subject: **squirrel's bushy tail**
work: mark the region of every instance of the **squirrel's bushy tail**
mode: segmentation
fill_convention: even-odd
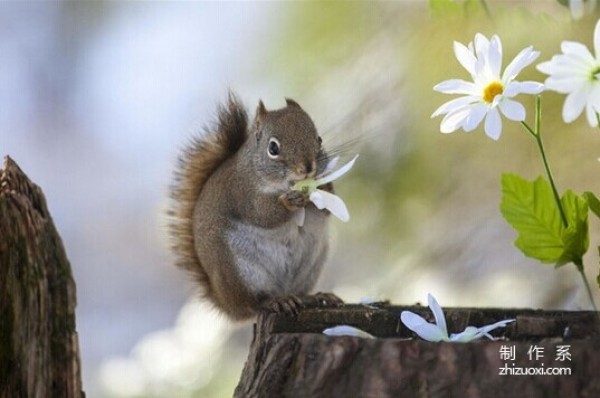
[[[230,93],[227,103],[220,106],[218,110],[218,120],[214,125],[205,129],[204,134],[194,136],[183,150],[179,158],[175,173],[174,182],[170,188],[171,203],[168,211],[169,221],[168,227],[171,238],[171,247],[176,256],[176,265],[190,272],[204,290],[202,294],[209,297],[211,293],[211,287],[206,273],[201,265],[195,250],[193,231],[193,215],[195,206],[204,185],[209,177],[224,161],[238,150],[247,138],[248,134],[248,118],[245,108],[235,94]]]

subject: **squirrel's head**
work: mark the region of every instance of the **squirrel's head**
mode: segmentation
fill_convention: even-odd
[[[326,155],[322,147],[322,141],[310,117],[294,100],[286,99],[287,107],[273,111],[268,111],[261,100],[258,105],[250,139],[255,146],[254,151],[254,163],[267,185],[267,189],[278,190],[287,190],[297,182],[316,175],[317,171],[321,171],[327,162]]]

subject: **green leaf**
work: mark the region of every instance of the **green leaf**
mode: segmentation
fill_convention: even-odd
[[[596,216],[600,218],[600,200],[591,192],[586,192],[582,195],[586,200],[589,208]]]
[[[589,245],[587,215],[588,206],[586,200],[570,191],[566,192],[561,201],[568,223],[568,227],[564,226],[549,183],[540,177],[531,183],[517,175],[505,173],[502,177],[502,187],[503,195],[500,207],[502,215],[518,233],[515,244],[525,255],[539,260],[544,263],[555,263],[557,267],[573,261],[579,267],[582,262],[582,256],[587,250]]]
[[[568,190],[561,199],[562,204],[568,224],[568,226],[563,233],[563,240],[565,243],[565,250],[561,258],[557,263],[557,267],[573,261],[577,267],[582,267],[582,257],[587,251],[589,246],[588,225],[588,202],[583,198]]]
[[[551,188],[541,177],[531,183],[514,174],[502,174],[502,187],[503,195],[500,208],[503,216],[519,234],[515,244],[526,256],[538,259],[544,263],[557,263],[561,258],[564,251],[564,244],[562,237],[564,228],[561,222],[560,215],[555,205]]]

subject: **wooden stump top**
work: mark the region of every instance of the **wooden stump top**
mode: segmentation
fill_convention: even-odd
[[[408,309],[433,322],[433,315],[427,307],[345,305],[339,308],[302,310],[297,316],[266,314],[259,315],[249,356],[235,393],[236,397],[487,397],[600,397],[600,378],[596,376],[600,365],[600,329],[595,312],[546,311],[525,309],[461,308],[444,308],[449,332],[461,332],[467,326],[482,326],[506,319],[517,319],[514,323],[491,333],[502,340],[492,341],[485,339],[470,343],[432,343],[419,339],[400,322],[400,312]],[[354,326],[375,335],[376,339],[343,336],[331,337],[322,334],[323,329],[342,324]],[[571,373],[560,375],[538,375],[539,371]],[[508,356],[514,350],[514,359]]]

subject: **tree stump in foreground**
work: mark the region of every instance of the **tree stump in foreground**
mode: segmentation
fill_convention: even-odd
[[[40,188],[31,182],[13,160],[6,156],[0,175],[0,398],[19,398],[23,397],[42,398],[84,398],[81,382],[79,351],[75,320],[76,294],[70,266],[61,241],[48,211],[45,198]]]
[[[419,339],[399,321],[401,310],[410,310],[433,322],[433,316],[428,308],[419,306],[411,307],[346,305],[339,308],[302,310],[296,317],[276,314],[261,314],[257,321],[248,359],[235,392],[235,397],[367,397],[371,398],[402,397],[600,397],[600,330],[595,313],[508,309],[444,308],[449,332],[460,332],[467,326],[482,326],[506,319],[517,319],[503,329],[497,329],[491,334],[504,339],[499,341],[482,340],[470,343],[432,343]],[[376,339],[353,337],[331,337],[322,334],[323,329],[341,324],[352,325],[375,335]],[[562,373],[562,375],[539,375],[540,372]]]

